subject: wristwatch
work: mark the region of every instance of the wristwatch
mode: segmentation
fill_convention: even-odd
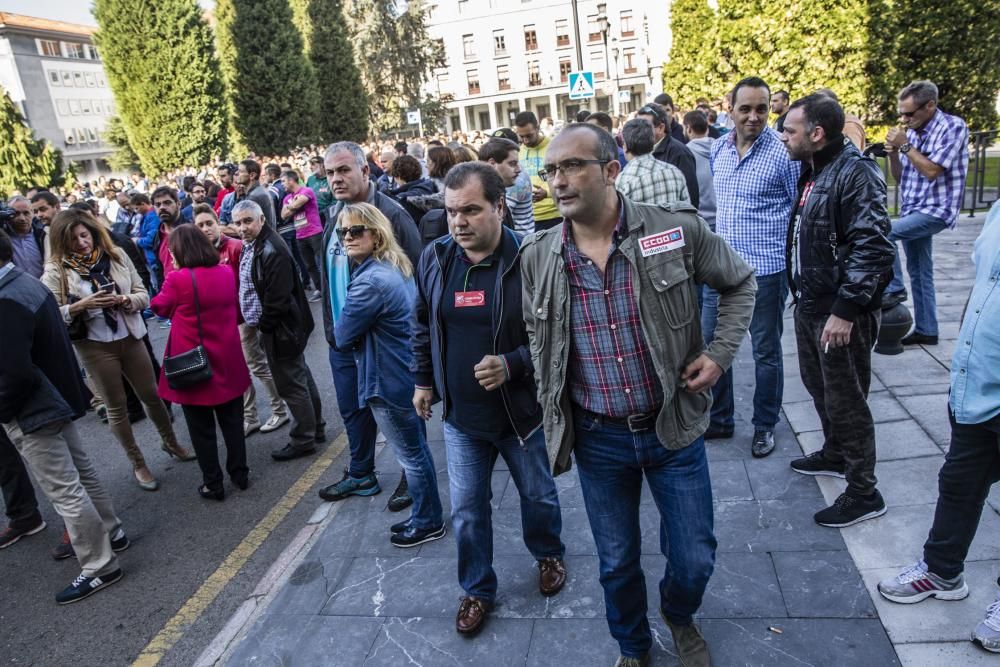
[[[911,144],[907,142],[902,145],[898,149],[900,153],[904,154],[908,153],[911,149],[912,148]]]

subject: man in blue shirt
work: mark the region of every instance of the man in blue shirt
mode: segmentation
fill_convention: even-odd
[[[946,600],[962,600],[970,593],[963,576],[964,562],[978,527],[985,500],[993,484],[1000,479],[1000,287],[1000,201],[993,205],[983,229],[974,246],[975,282],[967,304],[952,363],[949,408],[951,428],[950,446],[939,474],[939,494],[933,523],[924,546],[922,560],[880,583],[878,592],[893,602],[914,603],[930,597]],[[982,622],[974,629],[971,639],[988,651],[1000,653],[1000,596],[990,605]]]
[[[755,431],[750,448],[754,457],[767,457],[774,449],[773,431],[778,421],[783,393],[782,333],[784,308],[788,292],[785,255],[788,222],[796,199],[800,163],[791,161],[778,133],[767,127],[770,93],[768,85],[761,78],[749,77],[737,83],[732,93],[734,131],[713,143],[710,159],[716,203],[716,230],[756,272],[758,290],[750,331],[756,375],[752,422]],[[714,399],[709,430],[705,434],[706,439],[732,437],[734,429],[733,373],[731,368],[719,380],[713,390]],[[713,341],[718,313],[718,294],[706,289],[702,314],[702,327],[706,343]]]

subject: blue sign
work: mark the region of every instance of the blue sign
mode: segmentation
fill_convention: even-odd
[[[582,71],[580,72],[571,72],[568,79],[569,91],[569,100],[577,100],[591,98],[595,95],[593,71]]]

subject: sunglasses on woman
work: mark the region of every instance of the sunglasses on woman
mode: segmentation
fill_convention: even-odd
[[[336,232],[338,239],[342,240],[347,236],[348,232],[352,238],[360,237],[369,227],[362,225],[353,225],[348,227],[337,227]]]

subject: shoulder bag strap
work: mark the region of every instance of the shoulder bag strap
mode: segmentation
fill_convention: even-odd
[[[200,318],[200,304],[197,291],[197,287],[195,279],[194,269],[190,268],[188,270],[191,276],[194,295],[194,299],[199,337],[199,344],[204,345],[202,326]]]

